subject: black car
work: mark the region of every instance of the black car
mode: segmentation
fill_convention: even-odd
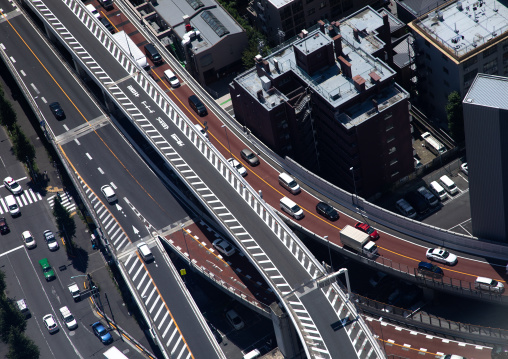
[[[0,233],[3,234],[9,233],[10,230],[8,226],[5,218],[0,218]]]
[[[329,219],[329,220],[334,221],[338,219],[339,218],[339,214],[338,213],[333,207],[328,204],[324,202],[320,202],[316,205],[316,209],[317,213],[322,215]]]
[[[415,192],[408,192],[404,198],[419,214],[423,214],[427,212],[429,210],[429,206],[425,199]]]
[[[114,27],[113,26],[107,18],[103,17],[101,17],[100,20],[101,22],[110,33],[115,33]]]
[[[63,120],[67,117],[66,116],[61,106],[58,102],[54,102],[49,105],[51,111],[57,120]]]

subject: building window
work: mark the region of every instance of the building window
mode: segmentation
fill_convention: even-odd
[[[315,0],[306,0],[306,4],[309,4],[313,2]]]
[[[508,74],[508,52],[507,52],[503,54],[503,67],[504,75]]]
[[[396,147],[393,147],[389,149],[389,154],[391,154],[395,152],[396,152]]]
[[[308,10],[308,14],[309,16],[315,13],[315,8],[310,8],[312,9]]]
[[[497,45],[495,45],[483,51],[483,58],[485,58],[493,54],[497,53]]]
[[[443,67],[443,72],[446,72],[444,73],[449,74],[449,72],[447,68],[445,67]]]
[[[484,64],[483,68],[483,72],[487,74],[493,74],[497,73],[498,66],[498,62],[497,58],[494,58],[494,59]]]
[[[393,141],[394,139],[395,141],[395,137],[394,136],[390,136],[392,137],[388,138],[387,143],[389,143]]]
[[[445,62],[448,61],[448,57],[444,54],[442,54],[442,59],[446,60],[445,61]]]
[[[478,60],[477,56],[475,56],[470,59],[464,62],[464,68],[466,69],[471,66],[477,63],[478,61]]]
[[[394,115],[391,113],[389,113],[384,116],[384,120],[386,120],[392,117]]]
[[[399,173],[399,171],[396,171],[392,173],[391,176],[392,177],[394,177],[398,175]]]
[[[478,69],[475,69],[471,71],[464,75],[464,82],[466,82],[470,81],[475,78],[476,74],[478,73]]]
[[[393,124],[389,124],[386,128],[386,132],[387,132],[394,128],[394,125]]]
[[[390,162],[390,166],[391,166],[397,163],[399,161],[396,159],[392,159]]]
[[[324,8],[326,6],[326,2],[322,1],[324,2],[321,2],[320,7],[320,9]]]

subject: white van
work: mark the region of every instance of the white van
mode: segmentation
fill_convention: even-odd
[[[302,209],[293,201],[286,197],[283,197],[280,201],[280,208],[287,213],[296,219],[300,219],[304,217],[304,213]]]
[[[137,246],[138,252],[145,262],[147,262],[147,263],[154,260],[154,257],[148,246],[145,242],[140,242]]]
[[[257,349],[255,349],[247,353],[243,356],[243,359],[254,359],[260,357],[261,354],[259,350]]]
[[[20,209],[18,205],[14,196],[15,195],[10,195],[5,197],[5,202],[8,208],[11,215],[12,216],[14,217],[20,215]]]
[[[412,206],[405,200],[401,199],[396,202],[396,207],[401,214],[407,217],[412,219],[416,217],[416,212]]]
[[[98,19],[100,19],[100,14],[96,8],[91,4],[87,4],[86,7],[92,14],[92,15]]]
[[[501,293],[504,291],[504,284],[493,279],[485,277],[477,277],[475,281],[475,289],[483,290],[488,291],[494,292]]]
[[[444,175],[441,178],[440,176],[440,181],[446,191],[453,195],[454,194],[458,193],[459,191],[455,184],[454,183],[448,176]]]
[[[76,320],[72,314],[71,313],[67,306],[66,306],[59,308],[59,311],[62,319],[66,325],[69,330],[75,329],[78,325]]]
[[[278,180],[280,185],[293,194],[298,194],[301,190],[299,185],[298,184],[289,174],[285,173],[280,173],[279,178]]]
[[[429,184],[430,191],[431,190],[434,194],[436,196],[442,201],[446,200],[448,197],[448,195],[444,189],[437,181],[434,181]]]
[[[169,82],[172,87],[175,88],[180,86],[180,83],[178,79],[174,73],[170,70],[169,69],[164,71],[164,75],[165,79]]]
[[[31,315],[30,311],[26,302],[24,299],[19,299],[21,300],[16,301],[16,305],[18,309],[25,317],[25,318],[29,318]]]

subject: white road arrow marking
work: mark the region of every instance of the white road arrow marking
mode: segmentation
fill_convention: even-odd
[[[133,226],[132,225],[134,233],[137,234],[140,232]]]

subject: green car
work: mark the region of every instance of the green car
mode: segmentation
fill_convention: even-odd
[[[55,273],[51,266],[50,266],[49,262],[47,258],[46,258],[39,260],[39,263],[43,272],[46,281],[49,281],[56,278]]]

